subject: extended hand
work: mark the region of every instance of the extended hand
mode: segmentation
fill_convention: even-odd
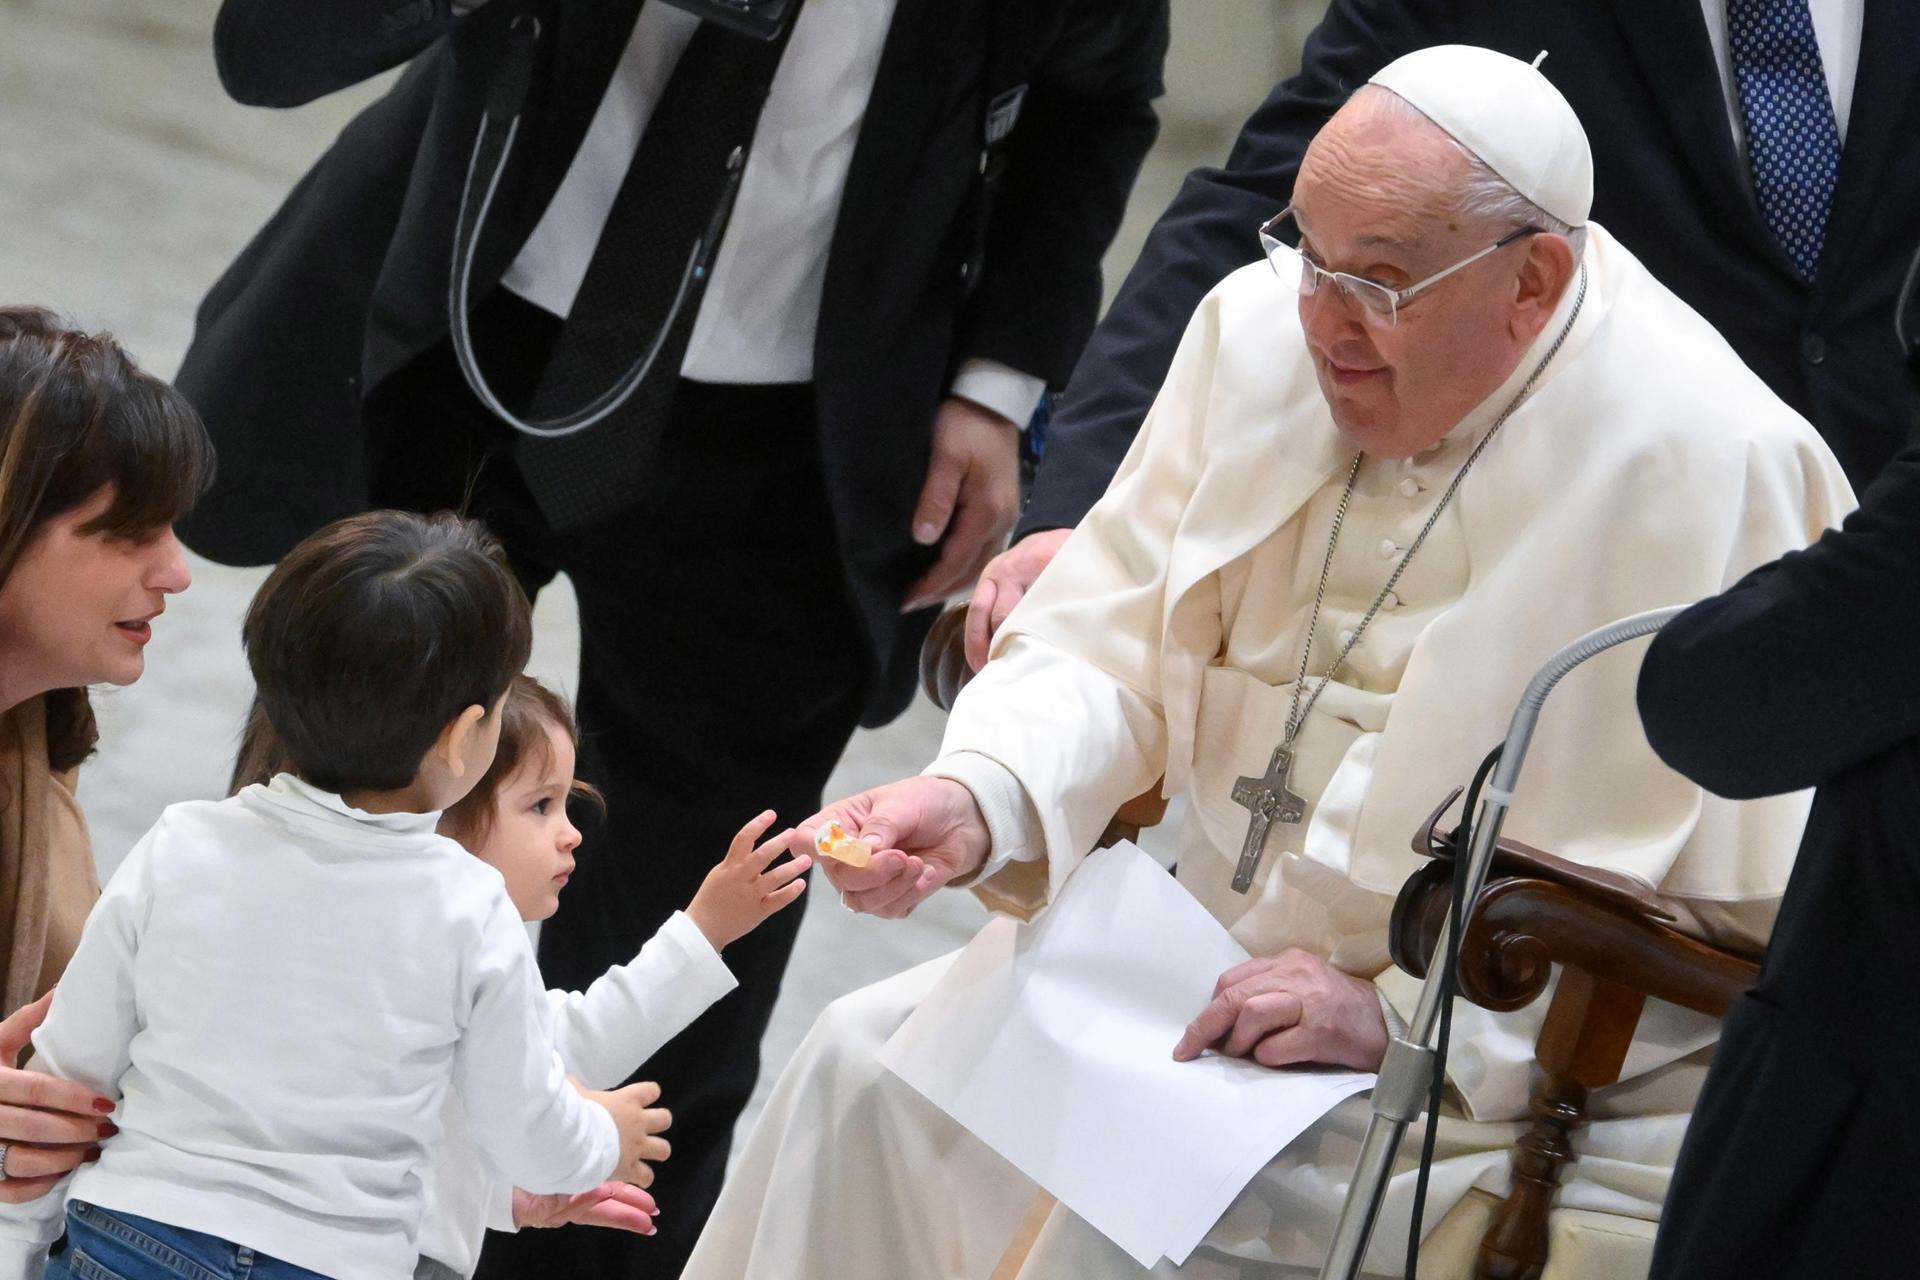
[[[113,1102],[80,1085],[35,1071],[16,1069],[17,1061],[50,1009],[52,991],[0,1021],[0,1141],[8,1145],[4,1159],[5,1180],[0,1182],[0,1203],[20,1203],[42,1197],[68,1172],[99,1154],[98,1142],[118,1131],[104,1116],[113,1110]]]
[[[809,854],[802,852],[774,867],[773,860],[792,843],[788,832],[755,847],[776,816],[767,810],[749,822],[734,837],[725,858],[708,873],[686,912],[717,952],[750,931],[774,913],[796,900],[807,887],[802,877],[812,862]]]
[[[982,572],[969,605],[965,631],[965,656],[973,670],[978,671],[986,664],[991,639],[1008,615],[1071,535],[1071,528],[1034,533],[1022,539],[990,561]]]
[[[518,1228],[548,1228],[574,1224],[616,1229],[651,1236],[657,1232],[652,1217],[657,1211],[656,1203],[647,1192],[622,1182],[610,1181],[593,1190],[575,1195],[536,1195],[515,1187],[512,1193],[513,1221]]]
[[[939,559],[908,591],[903,613],[932,605],[972,583],[1011,530],[1019,512],[1018,425],[969,401],[951,397],[942,404],[935,419],[930,467],[912,519],[913,538],[924,547],[941,543]]]
[[[985,862],[991,837],[972,793],[959,783],[935,777],[915,777],[882,786],[834,804],[800,825],[794,848],[810,848],[814,832],[829,818],[838,820],[848,831],[877,849],[868,866],[859,869],[824,857],[819,864],[851,910],[888,918],[903,918],[931,893],[953,879],[975,871]]]
[[[1314,1062],[1369,1071],[1378,1070],[1388,1045],[1387,1030],[1374,985],[1329,966],[1323,959],[1296,948],[1273,957],[1252,959],[1225,972],[1217,982],[1214,998],[1190,1025],[1172,1054],[1176,1060],[1189,1061],[1211,1046],[1225,1055],[1248,1058],[1272,1068]]]

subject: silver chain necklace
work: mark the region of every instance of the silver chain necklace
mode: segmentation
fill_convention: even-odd
[[[1296,824],[1304,819],[1305,800],[1288,789],[1295,741],[1318,698],[1345,663],[1449,505],[1466,476],[1503,425],[1520,406],[1563,345],[1581,311],[1587,291],[1587,272],[1582,264],[1573,309],[1547,352],[1460,466],[1415,539],[1302,706],[1302,692],[1337,544],[1365,455],[1356,453],[1335,515],[1311,613],[1282,743],[1275,749],[1264,776],[1237,778],[1232,791],[1232,800],[1250,811],[1250,823],[1231,886],[1237,892],[1248,893],[1273,823]]]

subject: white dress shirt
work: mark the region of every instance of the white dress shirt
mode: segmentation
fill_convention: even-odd
[[[676,911],[630,963],[613,968],[582,993],[549,990],[547,1009],[557,1049],[566,1069],[591,1089],[613,1089],[717,1000],[737,987],[736,980],[697,926],[684,914]],[[445,1130],[428,1179],[427,1213],[420,1239],[420,1253],[467,1277],[475,1272],[486,1229],[517,1231],[511,1214],[513,1182],[495,1171],[476,1144],[464,1103],[457,1093],[449,1093],[444,1112]]]
[[[1845,144],[1861,43],[1865,0],[1809,0],[1811,20],[1841,144]],[[1727,10],[1728,0],[1700,0],[1727,107],[1736,154],[1740,157],[1744,176],[1747,148],[1743,115],[1729,42]]]
[[[696,318],[680,373],[689,379],[722,384],[806,382],[812,378],[814,343],[832,233],[896,0],[810,0],[802,9],[769,90],[729,225]],[[568,316],[641,136],[700,20],[663,2],[642,6],[633,34],[577,153],[550,204],[501,281],[510,291],[558,316]],[[970,360],[958,373],[952,391],[1024,426],[1044,392],[1044,381],[994,361]]]
[[[34,1038],[41,1068],[117,1098],[119,1134],[57,1194],[0,1210],[0,1276],[39,1276],[49,1244],[60,1235],[66,1195],[227,1240],[327,1275],[367,1280],[409,1280],[416,1266],[424,1181],[450,1083],[469,1105],[474,1143],[519,1185],[546,1192],[580,1192],[599,1185],[616,1167],[620,1139],[608,1111],[573,1092],[553,1046],[547,1005],[528,938],[498,873],[434,830],[439,814],[368,814],[284,774],[223,801],[173,805],[133,850],[109,882],[62,980],[53,1012]]]

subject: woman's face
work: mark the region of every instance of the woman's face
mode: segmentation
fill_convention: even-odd
[[[569,735],[557,726],[547,726],[547,751],[531,750],[495,793],[491,824],[482,843],[471,851],[503,874],[509,896],[524,921],[544,920],[554,915],[560,894],[575,867],[574,853],[582,837],[567,816],[567,801],[574,783],[575,750]]]
[[[141,676],[154,621],[164,610],[167,596],[186,590],[191,580],[181,547],[169,526],[135,540],[83,530],[111,506],[113,491],[105,487],[80,507],[47,521],[34,536],[0,590],[0,710],[50,689],[100,684],[129,685]]]

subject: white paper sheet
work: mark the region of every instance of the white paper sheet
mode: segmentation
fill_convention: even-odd
[[[882,1049],[880,1062],[1144,1265],[1184,1260],[1264,1164],[1341,1100],[1372,1086],[1371,1074],[1313,1069],[1280,1071],[1216,1055],[1178,1064],[1170,1056],[1186,1025],[1211,999],[1216,978],[1248,955],[1166,871],[1129,842],[1094,854],[1073,873],[1057,901],[1031,926],[998,918],[974,937],[929,996]]]

